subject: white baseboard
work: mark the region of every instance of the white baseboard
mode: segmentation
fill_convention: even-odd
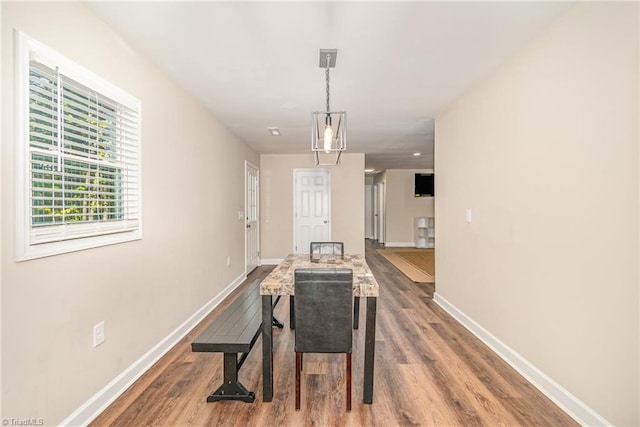
[[[261,265],[278,265],[284,259],[261,259]]]
[[[86,426],[110,405],[118,397],[156,362],[172,348],[200,322],[235,289],[246,279],[247,275],[243,274],[237,278],[220,293],[198,310],[167,336],[105,386],[60,423],[60,426]]]
[[[556,382],[514,350],[508,346],[436,292],[433,300],[460,323],[489,347],[497,354],[577,422],[584,426],[614,426],[611,423],[587,405]]]
[[[384,243],[385,247],[408,247],[415,248],[415,242],[411,241],[412,242],[386,242]]]

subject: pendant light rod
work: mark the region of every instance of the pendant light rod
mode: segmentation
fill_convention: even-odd
[[[327,64],[325,72],[326,82],[326,110],[328,114],[331,111],[330,108],[330,68],[329,66],[330,56],[328,53],[327,56],[326,62]]]
[[[326,92],[326,110],[327,114],[325,118],[325,125],[331,125],[331,117],[329,113],[331,112],[330,105],[330,68],[334,68],[336,64],[337,54],[337,49],[320,49],[320,54],[319,63],[320,67],[325,68]]]

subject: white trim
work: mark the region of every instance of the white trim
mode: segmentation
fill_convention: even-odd
[[[25,170],[26,154],[23,146],[29,139],[29,128],[24,124],[28,122],[28,110],[24,104],[28,105],[29,93],[29,86],[27,74],[22,71],[28,69],[29,59],[29,46],[28,39],[20,32],[14,29],[14,36],[16,45],[14,74],[15,84],[14,109],[15,113],[15,153],[14,157],[15,165],[14,177],[15,181],[15,226],[15,253],[16,261],[20,261],[29,247],[26,235],[30,227],[29,216],[24,199],[28,193],[28,183]]]
[[[246,279],[246,275],[242,274],[237,278],[221,292],[204,305],[167,336],[100,390],[79,407],[58,425],[62,426],[86,426],[92,421],[112,403],[163,356],[176,345],[235,289]]]
[[[281,264],[279,263],[283,261],[283,258],[279,258],[281,259],[261,259],[261,264],[259,265],[276,265]]]
[[[29,62],[30,55],[34,55],[38,62],[42,63],[52,69],[59,68],[61,73],[70,78],[101,93],[108,93],[110,98],[130,108],[135,109],[139,108],[140,100],[134,96],[81,65],[59,53],[53,49],[38,41],[21,31],[15,30],[20,48],[27,48],[26,58]]]
[[[500,340],[436,292],[433,300],[442,308],[496,353],[500,357],[510,365],[577,422],[584,426],[614,426],[607,420],[551,378],[521,355]]]
[[[384,243],[385,247],[400,247],[415,248],[415,242],[411,241],[413,242],[386,242]]]
[[[16,262],[20,262],[45,257],[106,246],[110,245],[123,243],[142,239],[142,229],[130,231],[67,240],[38,245],[27,245],[24,238],[21,237],[20,229],[16,229],[16,243],[17,247],[16,254]]]

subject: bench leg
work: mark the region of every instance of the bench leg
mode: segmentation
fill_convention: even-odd
[[[272,326],[282,329],[284,328],[284,324],[281,322],[274,316],[273,319]]]
[[[254,402],[255,396],[254,392],[248,391],[238,380],[238,368],[237,353],[224,353],[224,366],[223,370],[224,382],[219,388],[207,397],[207,402],[214,402],[224,400],[240,400],[249,403]]]
[[[282,329],[284,328],[284,324],[278,320],[274,315],[273,318],[273,323],[272,321],[273,326]],[[273,304],[272,309],[273,309],[276,307],[280,300],[281,296],[279,294]]]

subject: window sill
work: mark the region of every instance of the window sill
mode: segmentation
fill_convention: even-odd
[[[142,239],[142,232],[139,228],[138,230],[129,231],[98,236],[81,238],[33,245],[27,245],[16,248],[16,261],[19,262],[25,261],[79,251]]]

